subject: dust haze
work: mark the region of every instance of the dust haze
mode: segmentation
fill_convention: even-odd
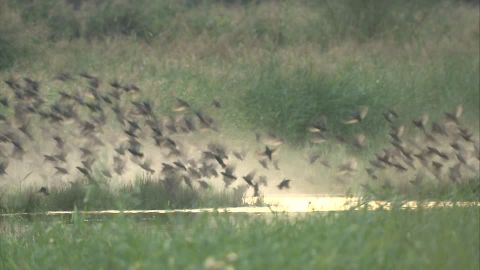
[[[58,188],[66,187],[76,182],[104,184],[113,188],[143,180],[174,182],[193,189],[241,189],[248,196],[303,193],[312,194],[341,194],[369,189],[374,185],[387,189],[392,188],[405,189],[414,188],[426,179],[433,179],[439,183],[457,182],[478,174],[479,145],[477,136],[461,124],[463,108],[460,104],[454,112],[446,113],[445,119],[440,122],[432,122],[430,129],[428,115],[424,115],[410,123],[401,123],[393,110],[384,113],[385,120],[391,124],[390,141],[381,151],[374,154],[366,146],[366,137],[362,132],[349,139],[330,132],[326,117],[322,116],[307,128],[311,135],[309,143],[305,146],[290,146],[284,139],[268,130],[243,132],[230,137],[231,131],[223,133],[221,115],[224,108],[221,100],[213,99],[209,107],[199,109],[193,106],[194,101],[177,97],[171,108],[159,108],[154,101],[144,98],[141,86],[82,73],[78,74],[60,74],[51,82],[40,82],[30,78],[8,78],[2,88],[2,105],[5,109],[0,118],[0,182],[3,190]],[[344,125],[359,125],[368,115],[368,106],[358,106],[344,121]],[[45,86],[61,89],[58,95],[46,95],[41,89]],[[358,150],[363,154],[351,154],[350,148]],[[324,145],[332,146],[326,151],[321,149]]]

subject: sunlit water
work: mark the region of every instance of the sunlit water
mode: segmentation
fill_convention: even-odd
[[[214,208],[181,209],[159,210],[114,210],[92,211],[81,211],[81,213],[92,215],[106,215],[123,213],[132,215],[136,214],[153,215],[158,214],[181,213],[201,213],[208,212],[231,213],[294,213],[323,212],[353,210],[363,208],[374,210],[377,209],[391,209],[393,203],[382,201],[375,201],[363,202],[357,197],[333,196],[305,194],[297,194],[293,195],[270,195],[263,197],[262,201],[264,206],[254,206],[257,202],[257,198],[245,198],[244,202],[250,206],[236,207]],[[480,202],[454,202],[444,201],[442,202],[422,202],[421,206],[425,208],[439,207],[466,206],[480,206]],[[34,215],[45,215],[49,216],[68,215],[73,214],[73,211],[51,211],[44,213],[37,213]],[[419,207],[419,203],[415,201],[404,201],[399,204],[399,207],[413,209]],[[17,213],[13,214],[5,214],[2,216],[25,215],[32,215],[25,213]]]

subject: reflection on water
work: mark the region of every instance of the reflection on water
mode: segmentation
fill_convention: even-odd
[[[384,209],[388,210],[392,207],[392,203],[384,201],[370,201],[366,202],[357,197],[314,195],[309,194],[309,195],[298,194],[293,196],[275,195],[270,195],[263,198],[263,202],[268,205],[277,212],[317,212],[340,211],[355,209],[362,207],[366,207],[371,210],[380,209]],[[435,202],[430,202],[426,201],[419,203],[415,201],[403,201],[399,206],[403,208],[415,209],[421,204],[421,206],[426,208],[439,207],[450,207],[454,205],[459,206],[480,206],[480,202],[456,202],[454,203],[449,201]],[[246,203],[255,203],[255,198],[247,198]]]
[[[392,205],[388,202],[382,201],[375,201],[363,202],[357,197],[310,195],[297,194],[288,196],[282,195],[269,195],[262,198],[263,203],[268,206],[253,206],[257,201],[257,198],[245,198],[245,203],[252,206],[238,207],[214,208],[183,209],[161,210],[122,210],[86,211],[81,211],[81,213],[91,215],[104,215],[124,213],[125,214],[150,214],[189,213],[219,212],[238,213],[297,213],[318,212],[341,211],[356,209],[363,207],[368,207],[368,209],[390,209]],[[444,201],[442,202],[422,202],[421,206],[425,208],[437,207],[466,206],[480,206],[480,202],[454,202]],[[50,211],[46,213],[35,213],[34,215],[45,215],[50,216],[67,215],[71,215],[74,211]],[[419,203],[415,201],[406,201],[401,203],[400,207],[412,209],[419,207]],[[5,214],[1,216],[27,215],[32,215],[24,213],[18,213],[14,214]]]

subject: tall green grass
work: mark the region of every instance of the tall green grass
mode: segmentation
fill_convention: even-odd
[[[71,211],[75,209],[83,210],[134,209],[170,209],[216,207],[229,207],[240,206],[244,204],[243,199],[245,189],[240,188],[232,190],[198,189],[192,189],[178,182],[168,184],[162,180],[150,178],[139,178],[130,184],[111,186],[100,178],[94,183],[87,184],[76,181],[65,187],[54,187],[49,190],[49,195],[45,195],[32,187],[28,187],[21,190],[7,190],[0,195],[0,213],[18,212],[29,213],[48,211]]]
[[[454,207],[450,208],[409,210],[373,211],[360,210],[326,214],[290,217],[281,215],[262,218],[257,216],[213,214],[187,215],[168,215],[157,220],[137,221],[124,217],[118,217],[99,223],[84,223],[81,216],[76,216],[71,224],[60,221],[25,223],[20,220],[5,220],[1,222],[0,247],[0,268],[5,269],[45,269],[58,268],[69,269],[102,268],[109,269],[225,269],[229,266],[239,269],[433,269],[479,269],[479,217],[478,207]]]
[[[371,59],[362,59],[358,61],[351,61],[339,66],[332,74],[312,65],[301,66],[290,69],[282,68],[282,62],[275,60],[249,74],[250,83],[246,82],[246,91],[242,108],[251,122],[255,123],[257,127],[271,129],[279,132],[296,143],[305,141],[307,135],[306,128],[322,114],[328,117],[333,133],[346,135],[361,131],[373,136],[384,137],[390,125],[383,118],[382,113],[389,109],[393,109],[400,114],[400,122],[410,125],[412,119],[418,118],[423,112],[428,113],[435,118],[442,117],[444,111],[452,111],[459,104],[464,104],[466,111],[465,119],[477,128],[476,121],[480,112],[478,105],[480,99],[479,82],[479,57],[459,54],[454,56],[450,55],[442,55],[419,64],[411,64],[410,60],[384,59],[380,56],[376,56]],[[354,127],[341,123],[361,105],[370,106],[369,114],[363,123]]]
[[[93,1],[75,1],[48,0],[44,1],[8,1],[8,7],[21,15],[22,19],[29,23],[44,25],[49,33],[47,39],[98,38],[102,39],[106,36],[133,36],[143,40],[150,41],[156,38],[172,38],[196,36],[205,34],[212,38],[227,35],[232,43],[240,38],[250,42],[259,40],[269,45],[292,45],[310,41],[326,44],[335,44],[349,40],[367,42],[373,39],[393,38],[400,42],[407,42],[419,36],[418,24],[432,21],[441,25],[433,26],[449,31],[449,23],[443,23],[441,18],[436,17],[437,13],[460,6],[475,6],[465,2],[439,1],[426,0],[418,1],[391,1],[371,0],[359,2],[350,0],[313,2],[305,1],[216,1],[212,0],[198,1],[175,1],[171,0],[156,2],[141,0],[133,3],[123,0]],[[239,38],[227,33],[232,31]]]

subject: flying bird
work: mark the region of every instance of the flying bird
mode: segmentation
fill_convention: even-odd
[[[344,121],[344,124],[354,124],[359,123],[364,120],[368,113],[369,108],[366,106],[360,106],[357,111],[353,112],[351,116],[351,117]]]
[[[398,119],[399,116],[398,115],[394,110],[390,109],[389,110],[383,113],[383,115],[386,121],[387,121],[391,124],[393,124],[396,119]]]
[[[427,124],[429,119],[429,115],[425,113],[418,119],[416,119],[412,121],[414,125],[414,126],[424,131],[425,133],[426,129],[426,124]]]
[[[38,192],[44,194],[46,196],[48,196],[50,194],[47,187],[41,187]]]
[[[261,154],[267,157],[271,162],[272,160],[272,154],[277,150],[275,149],[270,148],[267,146],[265,146],[265,151]]]
[[[281,190],[285,188],[285,189],[289,189],[290,187],[290,185],[289,185],[291,181],[291,180],[285,178],[285,179],[282,180],[277,186],[277,188]]]
[[[464,109],[462,104],[459,104],[456,108],[455,112],[446,112],[445,115],[446,120],[458,124],[460,119],[463,114]]]
[[[173,109],[174,112],[182,112],[187,110],[191,108],[190,104],[186,101],[177,97],[176,100],[177,104],[176,105]]]
[[[327,124],[327,118],[325,115],[321,115],[309,128],[308,126],[308,131],[312,133],[323,133],[328,131]]]

